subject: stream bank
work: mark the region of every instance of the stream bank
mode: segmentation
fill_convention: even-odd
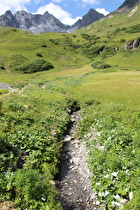
[[[60,193],[58,199],[60,202],[64,210],[100,210],[99,206],[99,202],[96,199],[95,195],[92,190],[90,183],[90,179],[92,175],[88,168],[87,159],[88,153],[86,147],[79,137],[74,137],[76,132],[77,124],[80,119],[80,111],[76,111],[71,114],[71,125],[68,133],[64,138],[63,148],[62,153],[59,173],[57,177],[56,183],[56,187],[57,187]]]

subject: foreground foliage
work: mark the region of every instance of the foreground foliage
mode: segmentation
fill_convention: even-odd
[[[80,75],[74,76],[70,76],[73,71],[65,73],[61,71],[61,76],[55,77],[56,73],[52,74],[47,74],[52,76],[51,80],[41,80],[38,82],[34,81],[31,83],[16,84],[15,87],[19,89],[16,94],[6,95],[0,103],[0,110],[1,119],[0,126],[1,130],[0,139],[1,156],[0,169],[0,183],[1,187],[0,194],[0,201],[11,200],[21,209],[62,209],[56,198],[58,194],[54,186],[54,182],[55,176],[58,172],[57,164],[58,164],[62,146],[62,140],[69,123],[69,118],[68,109],[74,110],[81,108],[82,119],[79,124],[79,134],[85,141],[89,150],[89,166],[93,174],[92,183],[93,189],[102,205],[110,209],[139,209],[139,195],[140,159],[139,128],[140,124],[139,111],[139,71],[124,70],[111,68],[103,70],[94,70],[90,67],[91,72],[83,69],[83,73],[81,76],[81,69],[79,69]]]
[[[102,205],[107,207],[109,209],[139,209],[140,205],[139,198],[140,192],[139,188],[140,184],[140,144],[139,140],[140,136],[139,129],[140,125],[139,112],[136,110],[127,109],[124,105],[112,103],[104,106],[101,104],[95,107],[95,105],[84,109],[83,114],[83,119],[80,123],[80,127],[79,130],[86,142],[87,148],[90,150],[89,161],[90,168],[93,173],[92,184],[94,191]]]
[[[39,84],[35,84],[23,91],[21,94],[9,97],[2,103],[1,100],[1,109],[0,114],[1,118],[0,127],[1,131],[0,136],[0,186],[0,200],[3,201],[7,199],[15,202],[16,206],[22,209],[61,209],[60,205],[56,200],[57,192],[54,185],[54,177],[58,172],[57,163],[58,165],[62,144],[62,135],[66,132],[69,121],[69,116],[67,112],[67,107],[71,108],[75,103],[70,99],[64,97],[64,95],[56,92],[50,94],[50,90],[44,89]],[[52,101],[51,97],[56,99]],[[40,97],[36,96],[41,93]]]

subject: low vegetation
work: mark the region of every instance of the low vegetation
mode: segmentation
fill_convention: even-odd
[[[34,60],[30,63],[26,65],[20,67],[14,70],[19,70],[23,72],[23,73],[27,73],[29,74],[37,72],[44,71],[51,69],[55,68],[54,67],[51,63],[42,59],[38,59]]]

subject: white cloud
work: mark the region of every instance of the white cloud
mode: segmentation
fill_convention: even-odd
[[[51,14],[55,16],[57,18],[61,20],[66,17],[70,17],[71,16],[70,13],[69,13],[61,8],[59,5],[56,5],[52,3],[49,3],[49,4],[42,6],[39,8],[38,7],[37,14],[43,14],[47,11]]]
[[[49,3],[49,4],[42,6],[39,8],[38,9],[36,13],[39,14],[43,14],[47,11],[61,21],[62,23],[70,25],[74,24],[80,17],[78,17],[74,19],[72,18],[70,13],[64,10],[58,5],[52,4],[54,3]]]
[[[97,0],[82,0],[83,3],[92,4],[98,4],[101,3]]]
[[[4,14],[6,12],[4,11],[11,10],[13,12],[15,12],[19,10],[23,10],[27,11],[26,6],[24,6],[32,1],[30,0],[0,0],[0,14]]]
[[[103,8],[97,8],[96,11],[100,13],[105,15],[105,16],[110,13]]]
[[[77,21],[83,17],[77,17],[74,19],[70,17],[67,17],[63,19],[62,22],[67,25],[72,25]]]

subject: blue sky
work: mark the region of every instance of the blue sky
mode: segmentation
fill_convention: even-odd
[[[92,8],[105,15],[117,9],[125,0],[50,0],[0,0],[0,15],[4,14],[6,10],[11,10],[13,14],[17,11],[24,10],[28,12],[40,14],[44,14],[45,11],[47,11],[51,14],[52,14],[62,22],[65,24],[71,25],[88,12],[88,10]]]

